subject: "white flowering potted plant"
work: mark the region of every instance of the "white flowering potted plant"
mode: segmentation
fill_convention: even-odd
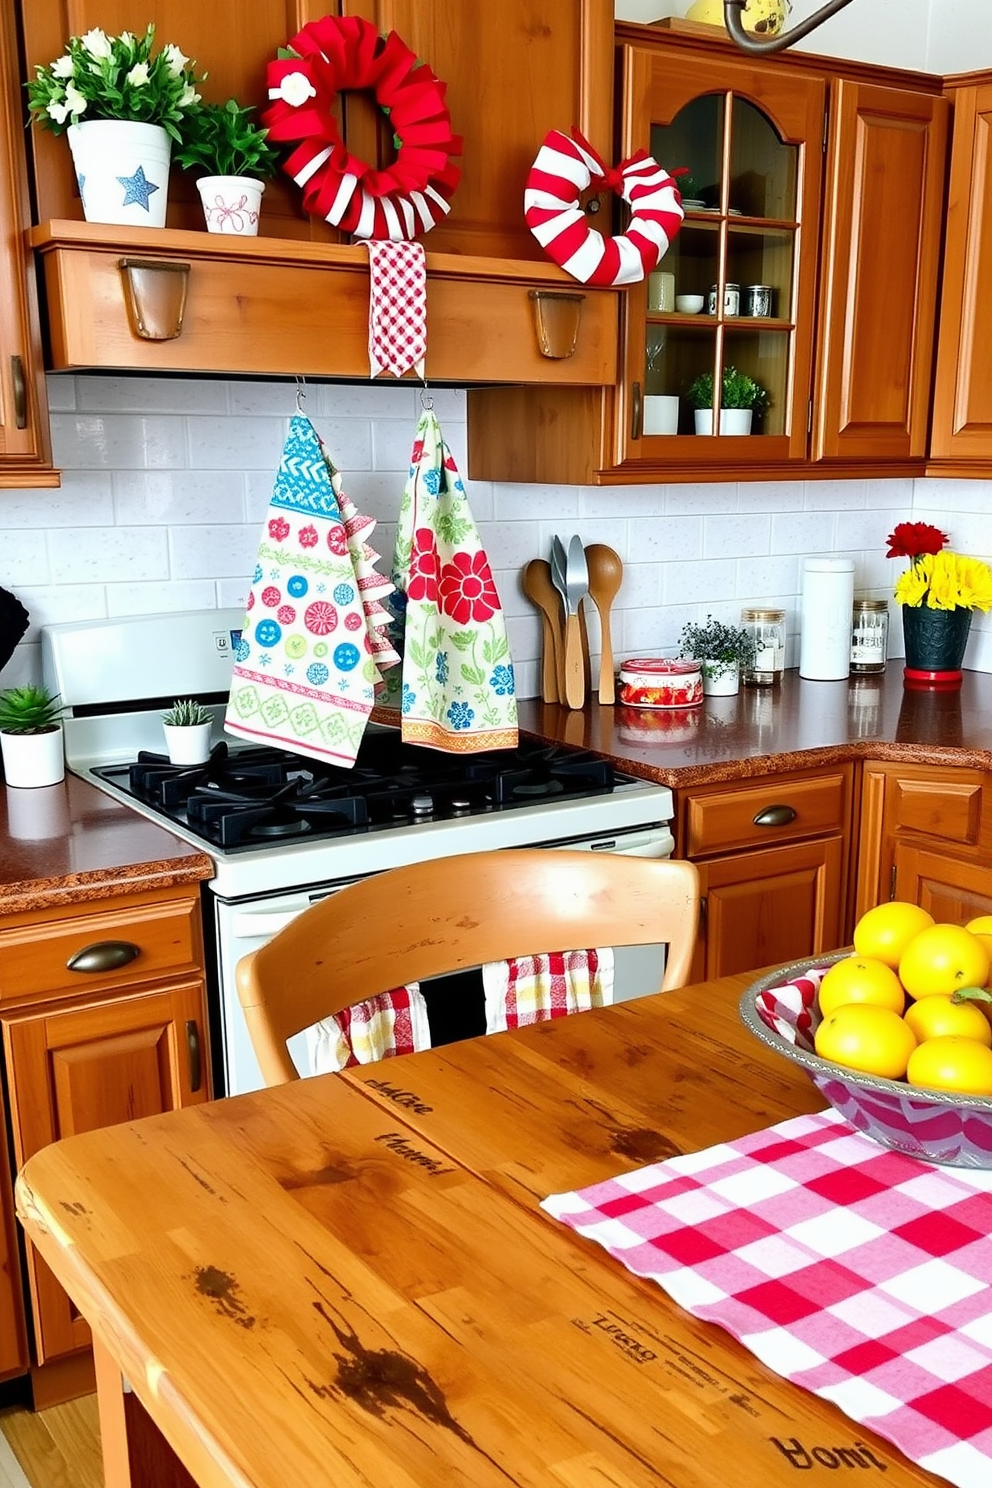
[[[176,163],[185,169],[199,173],[197,183],[208,231],[241,235],[257,235],[262,195],[266,180],[276,173],[279,156],[268,142],[268,131],[257,124],[252,117],[255,111],[231,98],[224,104],[206,103],[191,111],[185,125],[183,141],[175,154]]]
[[[755,660],[755,641],[750,631],[741,626],[723,623],[708,615],[704,624],[688,623],[683,627],[680,638],[680,654],[699,663],[705,696],[728,696],[738,693],[741,673],[753,668]]]
[[[161,227],[165,224],[172,145],[182,141],[187,120],[200,101],[193,62],[173,42],[155,50],[155,27],[151,23],[141,35],[124,30],[119,36],[108,36],[100,27],[70,38],[63,54],[46,67],[38,66],[26,85],[30,115],[41,127],[68,138],[86,220]]]

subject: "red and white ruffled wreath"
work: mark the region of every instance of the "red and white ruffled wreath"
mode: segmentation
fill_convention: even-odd
[[[434,226],[450,209],[449,199],[461,175],[451,157],[461,154],[462,138],[453,134],[445,100],[446,87],[393,31],[383,38],[371,23],[359,17],[326,17],[305,26],[287,45],[292,54],[267,64],[269,107],[260,117],[274,144],[298,143],[282,167],[302,189],[305,210],[362,239],[408,240]],[[378,171],[352,153],[341,138],[333,110],[337,93],[344,90],[372,89],[378,106],[387,114],[399,149],[395,162]]]
[[[524,198],[525,220],[534,236],[554,262],[580,282],[601,285],[628,285],[640,281],[658,265],[680,227],[684,216],[676,181],[643,149],[614,168],[608,167],[574,126],[570,137],[554,129],[547,134],[528,176]],[[618,194],[632,207],[632,216],[625,234],[608,239],[591,227],[579,204],[580,194],[595,180]]]

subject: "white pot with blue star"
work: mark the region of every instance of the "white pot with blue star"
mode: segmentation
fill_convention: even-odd
[[[96,119],[72,125],[67,131],[85,219],[94,222],[159,227],[165,226],[172,142],[166,130],[159,125],[122,120]]]

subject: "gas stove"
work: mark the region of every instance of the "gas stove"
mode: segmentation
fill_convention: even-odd
[[[238,609],[51,626],[42,633],[45,682],[67,703],[66,750],[70,770],[209,853],[215,862],[213,893],[232,900],[360,876],[423,858],[512,846],[560,845],[601,838],[607,850],[612,834],[649,828],[670,840],[671,792],[617,771],[600,756],[523,737],[517,750],[454,755],[402,742],[399,728],[370,722],[353,769],[336,767],[274,748],[250,745],[223,733],[225,705],[242,614]],[[164,752],[160,711],[185,695],[207,704],[213,716],[211,757],[205,766],[173,767]]]
[[[223,723],[242,611],[218,610],[53,626],[42,630],[43,680],[64,699],[67,765],[75,774],[208,853],[215,866],[202,892],[215,1094],[239,1093],[262,1084],[236,992],[237,962],[315,902],[360,877],[427,858],[514,847],[569,848],[665,857],[673,850],[670,791],[616,771],[596,755],[523,738],[517,750],[455,756],[403,743],[399,727],[370,722],[352,770],[226,737]],[[165,755],[161,713],[176,699],[192,697],[207,706],[212,716],[210,759],[205,766],[177,767]],[[656,991],[664,968],[664,947],[618,948],[614,974],[620,997]],[[305,1050],[290,1049],[305,1068]]]

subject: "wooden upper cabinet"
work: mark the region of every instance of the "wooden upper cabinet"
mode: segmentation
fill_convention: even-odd
[[[427,251],[547,261],[523,221],[523,194],[527,173],[546,131],[578,125],[598,148],[609,154],[612,124],[613,0],[502,0],[496,5],[474,0],[228,0],[150,0],[141,11],[140,23],[155,22],[158,40],[174,42],[209,75],[201,90],[205,99],[267,106],[266,65],[304,25],[338,11],[367,18],[383,33],[393,30],[445,82],[453,132],[463,137],[462,176],[453,198],[451,214],[423,238]],[[98,25],[111,34],[137,26],[133,0],[21,0],[28,64],[47,64],[59,54],[67,38]],[[38,221],[82,216],[65,139],[34,128]],[[265,236],[351,242],[349,238],[303,212],[300,189],[283,174],[266,186],[260,229]],[[344,136],[358,157],[383,166],[393,158],[392,135],[370,92],[340,92],[337,100]],[[191,176],[175,169],[170,184],[168,227],[202,229],[202,212]]]
[[[47,410],[33,263],[22,232],[30,220],[22,106],[22,83],[13,0],[0,0],[0,486],[57,486],[59,476],[52,470]]]
[[[871,461],[921,459],[926,455],[947,141],[948,103],[934,95],[840,79],[832,88],[821,279],[821,318],[812,458],[845,458]]]
[[[959,472],[987,474],[992,466],[992,365],[987,344],[988,306],[992,288],[992,81],[953,89],[954,120],[943,278],[939,317],[939,338],[930,454],[935,461],[983,463],[986,468]]]
[[[672,294],[704,295],[702,314],[680,314],[672,302],[660,311],[648,307],[648,285],[634,284],[626,295],[624,374],[618,404],[617,459],[664,465],[681,458],[740,467],[804,457],[806,446],[820,196],[819,157],[825,93],[823,80],[720,56],[685,59],[650,47],[625,46],[621,49],[624,101],[619,152],[625,158],[644,145],[669,170],[686,167],[694,184],[684,221],[660,267],[674,279]],[[728,366],[747,373],[769,393],[769,408],[753,421],[750,438],[699,436],[686,390],[700,374],[709,374],[718,389]],[[653,431],[650,398],[659,395],[680,398],[678,430],[674,438]],[[765,285],[770,293],[767,314],[750,315],[747,294],[750,285]]]

